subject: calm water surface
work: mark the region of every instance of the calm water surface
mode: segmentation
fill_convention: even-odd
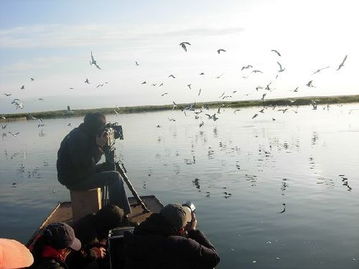
[[[260,114],[260,108],[235,109],[222,109],[217,121],[210,120],[204,113],[213,114],[216,110],[204,111],[196,120],[193,112],[172,111],[114,116],[108,116],[108,120],[120,122],[124,129],[125,140],[117,142],[117,152],[127,168],[129,177],[138,192],[142,195],[154,194],[164,203],[192,200],[197,205],[199,226],[216,246],[222,258],[220,268],[359,268],[359,104],[319,107],[317,111],[309,107],[290,108],[285,113],[269,108]],[[56,154],[62,138],[73,128],[81,124],[82,118],[45,120],[45,126],[38,128],[36,121],[8,123],[0,140],[0,237],[11,237],[25,242],[58,201],[69,201],[69,192],[56,181]],[[20,132],[16,137],[8,133]]]

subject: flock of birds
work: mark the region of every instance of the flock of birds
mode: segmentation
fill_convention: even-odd
[[[222,110],[226,105],[225,100],[231,99],[237,93],[237,89],[230,92],[224,92],[217,97],[224,102],[218,106],[218,107],[214,113],[209,112],[210,108],[206,105],[199,107],[196,102],[186,105],[182,105],[178,104],[174,101],[172,101],[172,110],[177,109],[181,109],[186,117],[188,113],[192,112],[195,119],[199,120],[199,128],[203,127],[205,123],[204,119],[208,120],[217,121],[219,118]],[[279,59],[283,56],[280,51],[275,49],[270,50],[277,58],[276,63],[278,67],[277,73],[275,75],[275,79],[277,79],[279,75],[287,70],[281,63]],[[268,93],[272,91],[272,81],[270,81],[265,85],[260,85],[255,87],[256,92],[263,91],[261,94],[261,100],[264,101]],[[261,74],[264,72],[250,64],[245,64],[239,70],[247,72],[247,75],[243,75],[242,78],[248,78],[248,74]],[[16,110],[20,110],[24,108],[24,102],[18,98],[14,98],[10,103],[14,105]],[[2,123],[1,128],[3,132],[2,138],[9,134],[15,137],[21,132],[8,131],[6,134],[5,129],[8,127],[6,123]],[[102,70],[98,62],[91,51],[89,64],[99,70]],[[144,85],[149,84],[154,87],[163,87],[166,82],[149,82],[146,80],[139,84]],[[27,118],[38,121],[37,127],[41,128],[45,126],[45,122],[41,118],[37,118],[29,114]],[[178,44],[187,53],[189,52],[191,44],[190,42],[185,41]],[[250,118],[254,119],[265,112],[269,107],[263,106],[261,109]],[[345,56],[336,69],[337,71],[341,70],[346,62],[348,56],[346,54]],[[311,75],[315,75],[325,70],[330,68],[330,65],[316,69]],[[218,56],[224,53],[228,53],[226,49],[220,48],[216,50]],[[184,160],[186,164],[195,164],[195,155],[193,158]],[[316,87],[315,86],[312,78],[305,85],[310,88]],[[281,107],[276,110],[279,112],[285,113],[290,110],[288,107],[284,108]],[[186,86],[190,91],[194,90],[192,83],[188,82]],[[96,88],[102,87],[110,82],[107,81],[102,83],[98,83]],[[316,100],[312,100],[313,111],[317,109],[317,104]],[[199,187],[199,179],[195,179],[193,182],[197,189]],[[225,198],[229,198],[232,194],[226,191],[224,192]],[[169,74],[168,79],[176,79],[175,74]],[[86,78],[84,81],[85,84],[91,84],[90,79]],[[174,122],[177,120],[172,117],[168,117],[169,122]],[[197,97],[201,95],[203,89],[198,89]],[[168,96],[169,92],[163,92],[160,96]],[[224,74],[223,73],[215,77],[216,79],[220,79]],[[7,92],[3,96],[9,97],[13,95]],[[25,85],[21,85],[19,90],[25,90]],[[199,76],[205,76],[205,72],[199,72]],[[139,62],[135,60],[135,66],[140,66]],[[35,80],[32,76],[29,82],[34,82]],[[241,109],[236,109],[232,112],[237,113]],[[114,113],[119,114],[117,108],[115,108]],[[298,92],[299,86],[292,91]],[[1,119],[6,119],[6,117],[2,114]],[[290,102],[295,105],[295,101],[294,99]],[[156,128],[162,128],[158,123]],[[38,98],[39,101],[43,101],[43,98]],[[66,125],[71,127],[71,122]],[[273,111],[276,107],[272,105]],[[292,110],[296,113],[297,113],[297,110]],[[273,118],[271,119],[274,121],[277,119]],[[239,164],[237,164],[237,168],[239,169]],[[328,105],[326,109],[330,109]],[[209,149],[209,157],[211,151]],[[71,87],[70,89],[75,89]]]

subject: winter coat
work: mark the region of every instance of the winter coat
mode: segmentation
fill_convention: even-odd
[[[213,268],[219,263],[220,259],[214,247],[204,234],[198,230],[189,231],[188,237],[177,235],[166,221],[158,214],[152,214],[149,218],[138,226],[135,230],[133,234],[127,233],[124,239],[124,251],[123,256],[126,269],[154,268],[158,269],[192,268],[200,269],[201,268]]]
[[[96,145],[96,135],[84,126],[82,123],[78,128],[73,129],[63,140],[58,151],[57,168],[59,182],[69,188],[84,180],[90,176],[97,172],[96,164],[100,159],[103,152],[100,147]]]

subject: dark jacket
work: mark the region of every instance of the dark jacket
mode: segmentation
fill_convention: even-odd
[[[123,256],[125,260],[125,268],[130,269],[145,268],[149,269],[154,268],[158,269],[193,268],[199,269],[202,268],[213,268],[219,263],[220,259],[214,247],[201,231],[195,230],[189,232],[188,237],[173,235],[174,231],[170,227],[166,221],[158,214],[152,214],[149,218],[136,228],[133,234],[127,233],[124,240],[124,251]]]
[[[84,126],[82,123],[78,128],[73,129],[63,140],[58,151],[57,168],[59,182],[70,189],[74,185],[84,180],[95,173],[97,169],[96,164],[100,159],[102,154],[102,151],[100,147],[96,145],[96,135]]]
[[[34,269],[68,269],[67,265],[62,262],[57,260],[53,258],[49,258],[41,261]]]

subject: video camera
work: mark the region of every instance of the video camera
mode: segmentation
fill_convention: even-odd
[[[105,126],[104,131],[107,135],[107,146],[112,146],[115,144],[115,140],[119,138],[120,140],[124,140],[122,126],[116,122],[114,123],[107,123]]]

